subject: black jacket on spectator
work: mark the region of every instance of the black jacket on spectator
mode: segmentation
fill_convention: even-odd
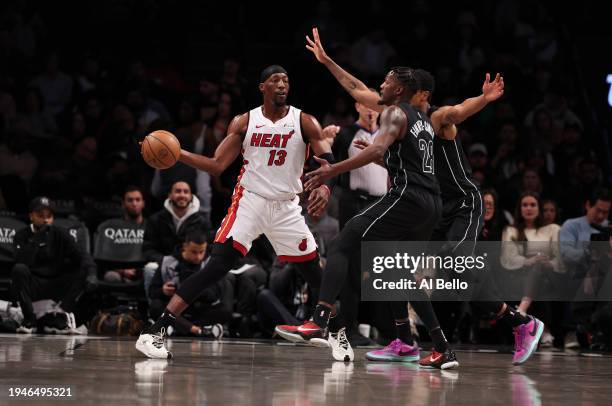
[[[177,229],[175,223],[176,219],[172,211],[168,198],[164,204],[164,209],[152,215],[147,222],[144,236],[143,249],[144,256],[146,261],[161,263],[163,256],[172,254],[177,246],[182,242],[186,234],[194,230],[199,230],[207,234],[210,230],[210,223],[203,215],[199,213],[199,201],[195,195],[188,211],[182,219]]]
[[[68,272],[73,272],[79,269],[87,267],[91,265],[87,254],[81,252],[74,239],[65,229],[52,225],[35,234],[32,230],[32,225],[18,231],[14,237],[15,251],[15,262],[23,264],[29,267],[32,273],[38,276],[46,278],[51,278],[59,276]]]
[[[193,264],[185,261],[181,258],[181,254],[178,252],[171,256],[165,256],[161,262],[152,279],[149,291],[149,295],[150,299],[159,299],[167,302],[170,298],[163,293],[163,285],[167,282],[174,282],[177,289],[182,282],[190,276],[204,267],[206,260],[201,264]],[[223,290],[223,280],[216,283],[212,286],[203,290],[201,296],[196,300],[206,303],[213,303],[222,300]]]

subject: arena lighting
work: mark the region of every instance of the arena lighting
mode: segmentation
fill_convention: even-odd
[[[612,74],[608,74],[607,77],[607,83],[610,84],[610,88],[608,94],[608,103],[611,108],[612,106]]]

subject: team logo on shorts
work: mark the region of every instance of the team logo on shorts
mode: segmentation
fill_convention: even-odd
[[[298,247],[300,251],[306,251],[307,247],[307,238],[303,238],[299,244]]]

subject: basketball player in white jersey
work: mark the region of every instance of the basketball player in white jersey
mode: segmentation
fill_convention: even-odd
[[[321,279],[321,271],[315,241],[301,213],[298,194],[303,191],[301,178],[310,147],[317,157],[330,161],[334,160],[328,145],[324,140],[320,125],[315,118],[286,103],[289,90],[289,79],[286,70],[276,64],[264,69],[261,75],[259,88],[263,96],[263,105],[248,112],[235,117],[229,126],[227,135],[218,147],[213,159],[181,150],[180,161],[195,168],[217,175],[223,172],[242,151],[244,163],[240,172],[228,212],[217,232],[210,260],[204,268],[186,280],[171,299],[163,314],[153,325],[142,332],[135,347],[147,356],[153,358],[168,358],[172,355],[165,349],[164,338],[166,330],[174,321],[199,295],[205,288],[213,284],[233,268],[237,259],[248,252],[254,239],[263,233],[267,236],[280,259],[287,262],[295,262],[311,288],[318,289]],[[323,185],[310,194],[308,208],[309,213],[317,215],[325,208],[330,194],[329,188]]]

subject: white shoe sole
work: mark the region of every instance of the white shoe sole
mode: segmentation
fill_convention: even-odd
[[[320,348],[329,348],[329,344],[327,340],[322,338],[314,338],[304,342],[312,346]]]
[[[50,334],[64,335],[68,335],[71,334],[72,330],[70,329],[59,329],[51,327],[44,327],[44,332]]]
[[[459,365],[458,361],[453,361],[451,362],[445,363],[441,365],[440,369],[442,370],[453,369],[458,367]]]
[[[149,358],[154,359],[168,359],[172,358],[172,353],[168,351],[167,350],[167,355],[166,357],[160,356],[156,354],[150,353],[147,346],[138,340],[135,345],[135,348],[140,352]]]

